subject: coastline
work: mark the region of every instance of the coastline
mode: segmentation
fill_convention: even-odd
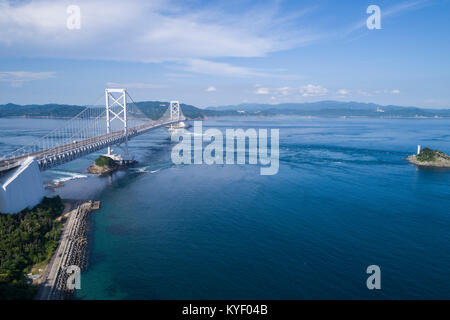
[[[34,300],[64,300],[69,299],[73,296],[74,290],[67,289],[66,285],[69,275],[65,272],[67,268],[72,265],[78,266],[82,270],[86,269],[87,265],[87,258],[86,251],[88,239],[87,236],[90,212],[99,208],[99,202],[90,200],[86,201],[64,200],[65,208],[60,218],[65,217],[67,218],[59,241],[58,246],[45,269],[36,295]]]
[[[409,162],[418,166],[433,168],[450,168],[450,161],[443,161],[445,160],[439,161],[418,161],[416,155],[410,155],[412,156],[408,156],[407,159]]]

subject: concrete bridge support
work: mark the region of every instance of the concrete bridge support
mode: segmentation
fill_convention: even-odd
[[[0,213],[16,213],[26,208],[31,208],[40,203],[44,196],[44,188],[41,173],[37,161],[33,158],[29,157],[18,167],[8,172],[0,178]]]

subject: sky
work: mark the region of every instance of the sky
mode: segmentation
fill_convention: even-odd
[[[20,0],[12,1],[0,0],[0,104],[11,103],[25,104],[62,103],[83,105],[103,103],[105,87],[125,87],[134,101],[155,100],[167,101],[174,100],[201,107],[247,103],[265,103],[306,102],[326,100],[355,101],[429,108],[450,108],[450,0],[379,0],[361,1],[357,0],[271,1],[227,0],[220,1],[132,0],[123,1],[115,0]],[[374,11],[366,12],[371,4],[380,8],[380,28],[368,29],[367,22]]]

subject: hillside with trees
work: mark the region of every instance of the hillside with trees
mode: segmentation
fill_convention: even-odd
[[[63,212],[63,205],[59,196],[52,198],[44,198],[42,203],[30,210],[26,209],[17,214],[0,214],[0,299],[32,299],[36,292],[37,287],[27,284],[26,274],[30,271],[31,267],[36,264],[48,261],[57,247],[62,228],[62,222],[54,220]]]
[[[203,109],[187,104],[180,104],[183,114],[189,119],[204,119],[208,117],[233,116],[265,116],[290,115],[324,117],[360,117],[383,118],[419,118],[450,117],[450,109],[432,109],[413,107],[407,107],[390,105],[384,106],[372,103],[331,101],[320,101],[316,102],[272,104],[259,104],[251,103],[214,107],[210,107]],[[86,107],[81,106],[57,104],[35,105],[26,105],[22,106],[14,104],[7,104],[5,105],[0,105],[0,117],[58,118],[72,118]],[[170,102],[154,101],[136,102],[136,105],[146,116],[154,120],[159,119],[166,111]],[[102,106],[95,106],[95,108],[105,108]]]

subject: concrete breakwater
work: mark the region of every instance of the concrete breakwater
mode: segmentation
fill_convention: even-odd
[[[58,247],[45,271],[43,278],[36,297],[37,300],[59,300],[68,299],[73,295],[74,291],[67,284],[70,275],[68,272],[68,266],[75,266],[82,270],[87,267],[87,259],[86,255],[88,224],[89,212],[98,208],[99,202],[88,201],[84,202],[81,201],[72,203],[72,210],[64,215],[67,219],[60,239]]]

